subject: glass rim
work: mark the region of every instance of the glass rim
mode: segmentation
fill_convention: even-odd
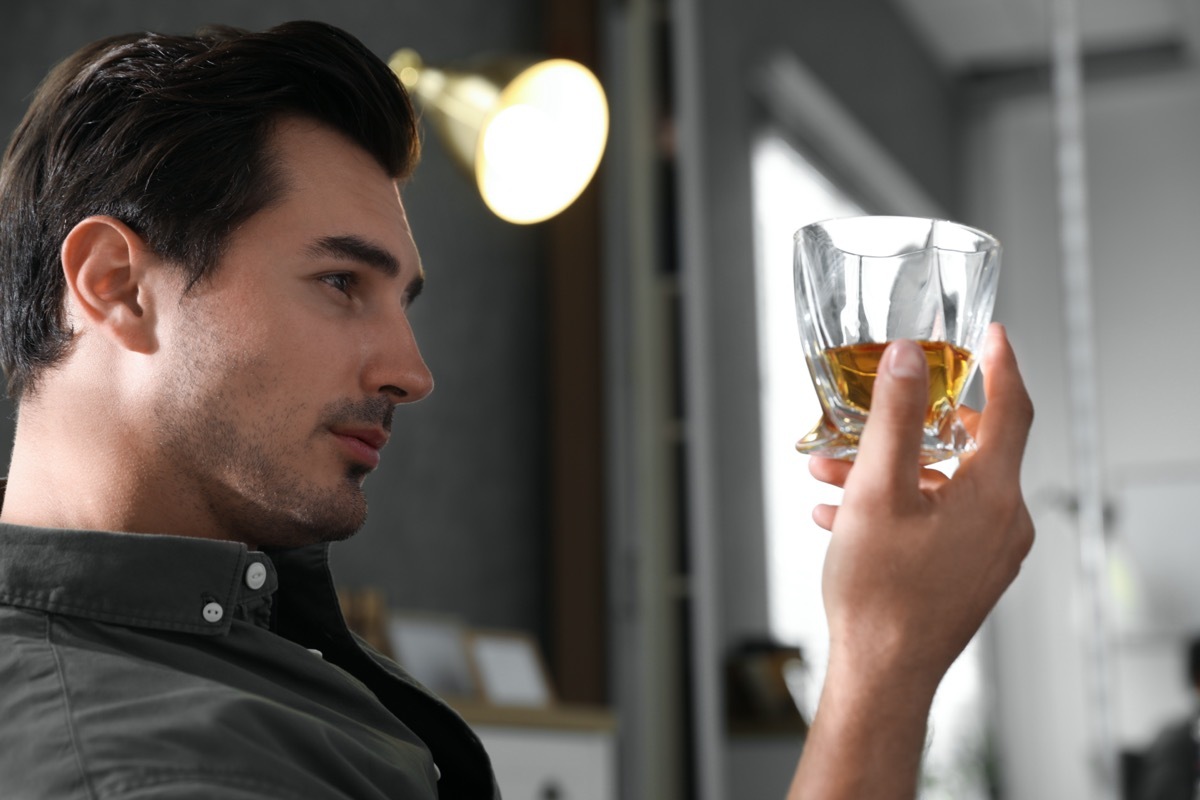
[[[974,226],[941,217],[926,217],[885,214],[864,214],[849,216],[827,218],[809,223],[796,230],[793,235],[794,244],[799,242],[802,234],[811,229],[824,229],[831,223],[852,222],[870,219],[885,219],[927,223],[931,225],[942,223],[974,234],[987,245],[974,250],[941,247],[935,248],[950,252],[973,253],[983,253],[1002,248],[1000,240],[994,235]],[[927,249],[923,247],[907,251],[894,253],[886,257],[892,258],[906,256]],[[866,254],[853,252],[842,248],[838,248],[852,255],[863,257],[873,257]]]

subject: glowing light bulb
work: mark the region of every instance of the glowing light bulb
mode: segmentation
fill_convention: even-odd
[[[537,222],[554,215],[573,202],[588,184],[598,165],[607,136],[608,114],[603,92],[594,76],[580,65],[565,61],[550,61],[537,65],[519,76],[503,93],[499,110],[493,114],[482,133],[476,168],[480,190],[488,206],[501,217],[517,223]]]

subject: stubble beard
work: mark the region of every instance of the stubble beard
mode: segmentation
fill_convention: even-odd
[[[316,485],[286,465],[304,463],[305,454],[278,447],[272,448],[259,437],[214,414],[197,414],[176,422],[171,448],[178,462],[187,465],[177,473],[184,492],[195,493],[209,518],[222,529],[218,535],[260,546],[293,547],[347,539],[364,526],[368,505],[361,484],[368,470],[348,465],[340,481],[332,487]]]
[[[191,512],[216,530],[198,532],[203,535],[242,541],[257,546],[292,547],[343,540],[360,530],[367,519],[367,501],[361,484],[371,469],[342,455],[334,439],[334,429],[380,428],[389,432],[394,409],[391,399],[381,396],[336,400],[319,408],[274,388],[284,383],[287,367],[276,362],[272,352],[240,347],[226,336],[223,318],[195,309],[178,332],[181,343],[174,367],[152,406],[155,441],[149,461],[168,473],[155,483],[167,493],[156,502],[180,504],[176,520]],[[312,471],[329,462],[329,479]]]
[[[295,440],[296,421],[313,415],[305,405],[250,420],[235,418],[231,412],[234,404],[219,396],[155,410],[157,439],[180,497],[191,498],[199,513],[219,529],[207,535],[242,541],[255,546],[295,547],[347,539],[363,527],[367,517],[367,502],[362,483],[371,469],[347,460],[339,480],[323,486],[302,474],[299,468],[322,456],[333,425],[361,426],[365,425],[391,427],[392,405],[385,397],[329,403],[316,414],[317,423],[306,439]]]

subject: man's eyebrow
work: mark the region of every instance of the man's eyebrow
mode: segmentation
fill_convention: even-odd
[[[337,235],[323,237],[312,243],[307,249],[309,254],[316,257],[331,257],[335,259],[360,262],[381,272],[388,277],[396,277],[400,271],[400,263],[391,253],[381,247],[355,235]]]

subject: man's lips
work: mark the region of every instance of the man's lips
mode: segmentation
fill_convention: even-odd
[[[386,444],[389,438],[387,433],[381,430],[372,428],[355,429],[337,428],[331,431],[352,457],[373,469],[378,466],[380,459],[380,451]]]

